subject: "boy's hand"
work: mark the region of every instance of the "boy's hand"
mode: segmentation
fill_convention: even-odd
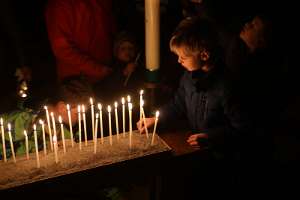
[[[140,133],[144,133],[145,131],[145,125],[143,119],[137,122],[137,127],[140,132]],[[155,117],[151,117],[153,118],[147,118],[145,119],[147,127],[148,128],[154,125],[155,121]]]
[[[200,134],[194,134],[190,136],[187,140],[187,141],[189,144],[190,145],[194,148],[198,150],[202,149],[206,147],[207,147],[207,141],[208,137],[207,134],[203,133],[198,133]]]
[[[130,74],[135,70],[137,66],[136,63],[132,62],[131,62],[127,64],[123,71],[123,75],[126,76]]]

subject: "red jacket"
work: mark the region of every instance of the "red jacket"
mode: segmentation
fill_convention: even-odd
[[[58,78],[61,80],[66,77],[82,74],[86,75],[92,83],[93,82],[103,79],[107,74],[107,66],[111,63],[112,57],[113,34],[115,29],[115,25],[113,21],[111,3],[109,0],[49,0],[46,11],[46,20],[48,32],[48,36],[57,62],[57,66]]]

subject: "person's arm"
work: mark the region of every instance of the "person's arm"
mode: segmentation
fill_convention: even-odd
[[[98,62],[89,55],[79,49],[72,37],[72,28],[75,24],[72,11],[72,7],[66,3],[62,1],[56,1],[56,3],[51,4],[51,1],[46,12],[46,19],[48,34],[49,39],[54,53],[58,60],[60,60],[66,63],[72,64],[72,71],[77,72],[79,75],[81,71],[88,72],[92,72],[92,75],[103,78],[109,74],[110,68]],[[86,75],[91,75],[90,73]]]

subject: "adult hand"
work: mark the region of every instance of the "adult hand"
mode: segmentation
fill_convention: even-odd
[[[135,70],[137,66],[135,62],[131,62],[127,64],[123,71],[123,75],[126,76],[130,74],[134,71],[135,71]]]
[[[190,136],[187,140],[187,141],[189,144],[190,145],[194,148],[198,150],[203,149],[208,146],[206,145],[208,144],[204,144],[207,143],[208,135],[204,133],[197,133],[199,134],[194,134]]]
[[[140,133],[144,133],[145,131],[145,125],[143,119],[137,122],[137,127],[140,132]],[[151,117],[153,118],[145,118],[146,123],[147,127],[148,128],[154,125],[155,121],[155,117]]]

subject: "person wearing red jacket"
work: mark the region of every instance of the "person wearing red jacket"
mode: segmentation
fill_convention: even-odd
[[[112,70],[109,66],[111,62],[113,53],[113,35],[115,31],[115,26],[112,14],[112,8],[111,1],[107,0],[49,0],[47,5],[45,14],[49,40],[57,62],[57,70],[59,82],[60,81],[68,77],[81,75],[86,76],[88,80],[92,83],[102,80],[110,74]]]

